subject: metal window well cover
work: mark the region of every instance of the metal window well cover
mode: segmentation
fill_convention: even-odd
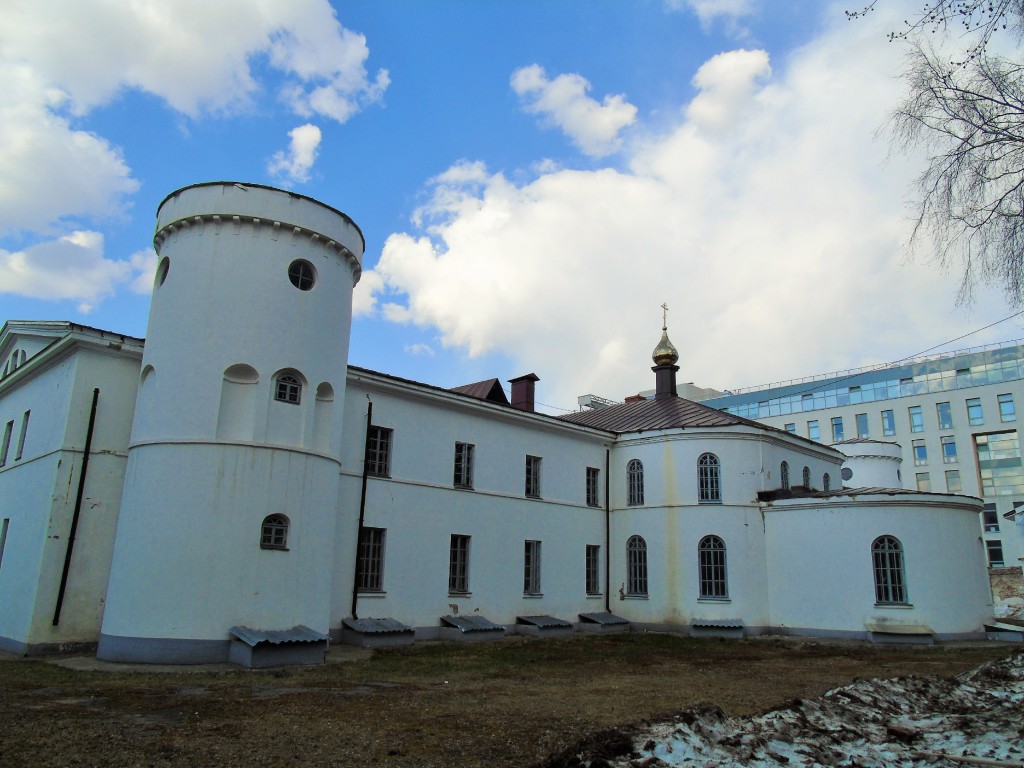
[[[594,623],[606,626],[625,625],[630,624],[629,620],[608,612],[599,612],[597,613],[580,613],[578,615],[582,622],[590,623]]]
[[[493,623],[484,617],[479,615],[459,616],[448,615],[440,617],[441,622],[448,626],[456,628],[465,633],[472,632],[505,631],[504,626]]]
[[[252,648],[264,642],[275,645],[286,643],[329,642],[329,636],[302,625],[298,625],[290,629],[282,630],[267,630],[252,628],[244,626],[234,626],[230,628],[229,633]]]
[[[342,621],[346,628],[362,634],[409,634],[415,632],[412,628],[392,618],[372,618],[352,619],[346,618]]]
[[[516,616],[516,623],[530,625],[542,628],[572,628],[572,623],[562,619],[547,615],[534,615],[532,616]]]
[[[692,626],[700,628],[723,628],[740,629],[744,628],[744,622],[740,619],[692,619]]]

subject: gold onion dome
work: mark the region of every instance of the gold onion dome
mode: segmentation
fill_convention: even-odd
[[[663,327],[663,331],[661,339],[652,354],[652,358],[656,366],[675,365],[679,358],[678,351],[669,339],[667,333],[667,327]]]

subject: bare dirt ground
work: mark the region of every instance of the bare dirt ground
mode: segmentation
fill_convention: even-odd
[[[331,662],[322,667],[251,672],[223,666],[193,670],[99,665],[86,659],[26,660],[0,654],[0,766],[271,766],[302,764],[341,766],[538,766],[597,733],[614,742],[632,724],[670,719],[678,712],[702,704],[717,707],[727,716],[761,713],[795,698],[810,699],[857,679],[920,675],[951,676],[1012,653],[1013,647],[992,644],[874,647],[862,644],[797,641],[772,638],[735,641],[698,640],[672,635],[641,633],[537,640],[517,637],[486,644],[429,643],[370,653],[343,649],[331,650]]]

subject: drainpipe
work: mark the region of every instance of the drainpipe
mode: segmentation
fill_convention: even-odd
[[[372,422],[372,414],[373,406],[372,401],[367,394],[368,406],[366,421],[366,430],[364,444],[364,463],[361,482],[361,492],[353,574],[353,582],[351,604],[351,615],[354,620],[358,618],[357,611],[359,559],[359,545],[362,535],[364,524],[369,468],[368,454],[369,450],[369,435]]]
[[[610,450],[606,448],[605,473],[605,587],[605,611],[610,614],[610,498]]]
[[[52,621],[52,626],[58,626],[69,573],[73,550],[84,494],[85,483],[93,436],[99,394],[100,390],[94,387],[90,413],[75,503],[57,598],[55,610]]]

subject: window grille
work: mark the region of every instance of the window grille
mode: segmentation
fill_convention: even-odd
[[[590,595],[601,594],[600,575],[600,546],[596,545],[586,545],[586,550],[585,573],[586,593]]]
[[[718,458],[714,454],[706,453],[700,456],[698,460],[698,484],[699,502],[721,502],[720,467]]]
[[[380,528],[365,527],[360,531],[356,582],[358,591],[382,591],[383,587],[384,546],[386,529]]]
[[[524,548],[524,594],[536,595],[541,593],[541,541],[526,540]]]
[[[726,563],[726,548],[721,538],[712,535],[704,537],[700,542],[698,549],[700,598],[723,599],[728,597]]]
[[[631,536],[627,542],[627,595],[648,595],[648,589],[647,548],[645,540],[639,536]]]
[[[891,536],[882,536],[875,540],[872,546],[872,553],[876,603],[885,604],[903,604],[907,602],[905,584],[902,546],[899,540]]]
[[[390,476],[390,462],[392,429],[370,426],[367,436],[366,457],[368,474],[377,476],[386,477]]]
[[[644,471],[642,462],[637,459],[633,459],[628,462],[627,467],[628,505],[635,506],[644,504]]]
[[[449,585],[449,593],[462,594],[469,592],[469,558],[470,536],[453,534],[451,537],[450,548]]]
[[[807,489],[811,489],[811,475],[810,470],[808,466],[804,466],[802,472],[802,482],[803,486]]]
[[[782,461],[780,468],[780,481],[782,490],[790,490],[789,467],[788,462]]]

